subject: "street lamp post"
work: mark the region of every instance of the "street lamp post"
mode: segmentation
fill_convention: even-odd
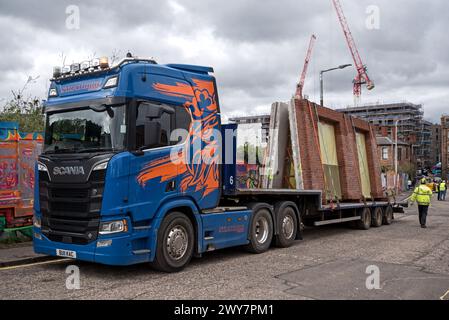
[[[325,70],[320,71],[320,105],[323,106],[324,106],[324,90],[323,79],[323,75],[324,73],[332,71],[346,68],[352,66],[352,64],[345,64],[334,68],[332,68]]]
[[[394,180],[395,186],[395,191],[397,196],[398,192],[398,123],[402,120],[395,120],[395,145],[394,160],[395,176]]]

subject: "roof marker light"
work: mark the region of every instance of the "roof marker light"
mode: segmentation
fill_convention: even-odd
[[[50,97],[54,97],[58,96],[57,90],[54,88],[53,88],[49,90],[49,95]]]
[[[66,66],[63,66],[62,70],[62,74],[66,74],[70,73],[71,68],[70,67],[69,65],[64,65]]]
[[[78,63],[74,63],[70,66],[71,70],[71,73],[75,73],[80,71],[80,64]]]
[[[101,69],[105,69],[109,67],[108,57],[101,57],[99,61],[99,64]]]
[[[109,88],[116,87],[118,83],[118,76],[114,76],[108,79],[103,87],[104,89]]]
[[[100,65],[100,60],[96,58],[97,59],[93,59],[90,63],[90,67],[94,68],[94,69],[99,67]]]
[[[80,65],[80,69],[84,71],[88,71],[88,70],[90,67],[90,61],[83,61]]]
[[[60,77],[61,75],[61,67],[57,66],[53,67],[53,77],[56,78]]]

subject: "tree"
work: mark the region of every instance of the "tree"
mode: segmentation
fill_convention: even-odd
[[[35,81],[39,77],[33,78],[30,76],[22,89],[16,90],[17,91],[12,90],[12,98],[3,106],[3,110],[0,114],[0,121],[15,122],[19,122],[19,130],[22,132],[42,132],[44,129],[44,117],[42,112],[43,108],[41,101],[36,97],[32,97],[31,95],[25,96],[27,85]]]
[[[411,163],[407,163],[402,165],[399,167],[399,172],[405,173],[408,174],[409,178],[412,180],[414,179],[416,175],[416,171],[417,169],[415,164]]]

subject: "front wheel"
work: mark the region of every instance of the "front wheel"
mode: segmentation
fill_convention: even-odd
[[[253,253],[262,253],[268,250],[270,246],[273,236],[273,224],[271,215],[268,209],[264,208],[260,208],[253,213],[252,219],[249,232],[249,239],[250,243],[246,247],[247,250]]]
[[[183,214],[178,212],[173,212],[166,216],[162,222],[158,232],[157,245],[155,259],[151,264],[156,269],[165,272],[177,272],[183,269],[191,260],[193,253],[195,237],[194,236],[194,229],[189,218]]]

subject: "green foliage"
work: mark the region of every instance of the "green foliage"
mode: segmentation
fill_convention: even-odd
[[[400,166],[398,171],[403,173],[407,173],[412,180],[415,178],[416,174],[417,167],[416,166],[414,163],[408,163]]]
[[[254,145],[250,143],[245,143],[244,145],[238,146],[237,151],[237,160],[242,161],[246,163],[250,162],[253,164],[259,164],[263,162],[263,156],[265,151],[264,147]]]
[[[42,113],[42,104],[38,98],[23,98],[21,94],[13,94],[13,98],[5,104],[1,113],[0,114],[0,121],[19,122],[19,130],[22,132],[43,132],[44,128],[44,117]]]

